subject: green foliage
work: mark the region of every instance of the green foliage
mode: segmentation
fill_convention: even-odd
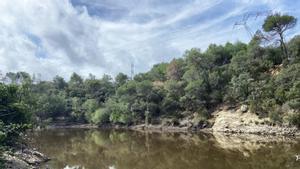
[[[288,66],[286,69],[282,70],[278,76],[276,76],[275,81],[276,88],[275,93],[275,97],[278,102],[282,104],[287,101],[290,100],[296,99],[300,97],[298,93],[299,93],[299,89],[300,73],[300,64],[295,64]]]
[[[78,121],[82,121],[81,122],[85,120],[85,114],[84,110],[82,106],[83,103],[82,99],[81,99],[78,97],[73,97],[71,100],[72,109],[71,116],[74,120]]]
[[[1,146],[7,137],[7,133],[5,131],[4,127],[5,127],[3,122],[1,120],[0,123],[0,144]]]
[[[61,77],[57,75],[57,76],[54,77],[53,82],[54,87],[58,90],[65,90],[65,88],[66,88],[68,84],[65,82],[64,78]]]
[[[184,64],[184,60],[182,59],[173,59],[168,65],[166,69],[166,73],[167,79],[173,80],[177,80],[177,81],[181,80],[182,77],[184,73],[184,69],[185,65]]]
[[[128,109],[128,105],[127,104],[122,102],[117,102],[116,100],[110,99],[106,104],[107,111],[110,115],[109,119],[110,119],[111,122],[117,124],[117,123],[124,124],[131,124],[133,120],[131,115]]]
[[[66,115],[67,111],[67,104],[64,95],[61,93],[57,93],[59,94],[42,95],[38,98],[37,103],[36,110],[35,114],[42,120],[47,120],[45,119],[51,118],[55,119],[57,117]]]
[[[234,99],[238,100],[239,101],[243,101],[247,100],[248,97],[252,91],[252,84],[253,80],[249,74],[247,73],[242,73],[244,74],[240,74],[238,77],[234,76],[231,80],[230,85],[230,93]]]
[[[117,87],[119,87],[125,84],[128,80],[129,79],[128,76],[122,73],[119,73],[115,78],[115,82]]]
[[[188,110],[195,111],[200,107],[203,105],[206,105],[209,101],[209,96],[207,90],[206,92],[205,82],[202,80],[195,80],[197,81],[192,81],[186,86],[185,91],[185,101],[187,105],[186,105],[188,108]]]
[[[288,42],[288,47],[291,59],[294,61],[292,62],[299,62],[300,60],[300,36],[298,35],[296,36],[290,40],[289,44]]]
[[[31,125],[29,124],[25,124],[11,123],[6,125],[0,124],[1,125],[0,131],[2,134],[2,145],[10,146],[14,146],[15,145],[19,142],[21,138],[20,137],[23,132],[27,129],[31,128]],[[1,120],[0,122],[1,124]]]
[[[89,122],[93,122],[93,115],[99,106],[96,100],[94,99],[89,99],[85,101],[82,106],[84,113],[85,113],[85,117]]]
[[[86,93],[85,98],[95,99],[96,100],[98,104],[104,103],[114,92],[114,89],[113,84],[111,81],[111,80],[110,76],[105,75],[101,78],[103,79],[89,79],[85,80],[84,85],[84,89]]]
[[[282,52],[284,53],[286,58],[289,59],[289,56],[288,51],[286,45],[284,41],[284,32],[292,28],[296,25],[297,20],[295,17],[287,15],[283,15],[279,13],[274,13],[276,14],[270,15],[265,19],[263,26],[262,24],[262,26],[265,32],[267,32],[272,36],[279,36],[279,39],[281,47]]]
[[[297,19],[295,17],[287,15],[282,15],[279,13],[275,13],[277,14],[270,15],[266,18],[264,23],[262,27],[263,27],[264,31],[268,32],[272,32],[272,31],[276,32],[280,31],[282,32],[295,26]]]
[[[150,71],[148,73],[152,81],[165,81],[166,79],[166,72],[168,64],[166,63],[162,63],[154,65]]]
[[[31,115],[28,111],[28,105],[25,104],[21,102],[21,99],[19,93],[18,86],[14,85],[5,85],[1,83],[0,84],[0,117],[2,121],[6,124],[13,123],[24,123],[30,120],[31,116]]]
[[[26,72],[19,72],[15,73],[11,72],[7,72],[9,73],[6,73],[6,78],[8,78],[10,80],[11,84],[21,84],[25,82],[29,83],[32,82],[30,75]]]
[[[300,113],[299,112],[295,112],[297,113],[290,114],[288,118],[289,123],[292,125],[296,126],[300,128]]]
[[[277,112],[270,112],[269,115],[270,118],[273,123],[283,122],[282,121],[282,119],[279,113]]]
[[[300,108],[300,98],[295,98],[297,99],[294,99],[287,101],[288,105],[292,108],[296,110],[299,110]]]
[[[110,122],[110,115],[108,111],[106,111],[108,110],[104,108],[100,108],[98,109],[93,113],[90,121],[95,124],[101,125],[106,124]]]
[[[85,93],[84,88],[83,80],[81,76],[75,73],[74,72],[71,76],[70,81],[68,83],[68,93],[70,97],[80,97],[78,98],[84,97]]]
[[[2,150],[4,150],[8,145],[8,147],[16,145],[19,141],[21,133],[26,129],[32,126],[29,124],[31,119],[31,113],[29,113],[29,106],[24,102],[25,98],[23,97],[28,96],[28,90],[24,90],[24,86],[21,84],[20,86],[14,85],[7,85],[0,83],[0,159],[2,154]],[[23,77],[25,77],[26,73],[22,73]],[[24,84],[28,82],[23,79]],[[18,78],[19,73],[16,77]]]

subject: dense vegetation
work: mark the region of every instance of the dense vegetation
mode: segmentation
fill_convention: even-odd
[[[0,82],[0,156],[2,152],[10,147],[15,146],[18,144],[19,135],[20,136],[24,130],[30,127],[29,122],[30,122],[31,114],[29,110],[29,106],[24,101],[26,98],[27,92],[27,88],[23,85],[18,86],[16,85],[5,85]],[[2,160],[0,157],[0,166],[2,169]]]
[[[1,79],[0,88],[0,144],[6,146],[12,145],[22,130],[32,123],[38,126],[45,125],[54,121],[63,121],[99,124],[97,125],[112,124],[128,125],[146,123],[156,123],[164,118],[173,119],[174,125],[180,119],[193,115],[195,123],[206,122],[216,107],[223,105],[234,106],[244,104],[249,105],[251,112],[255,113],[262,117],[269,117],[274,124],[284,124],[300,126],[300,36],[295,36],[288,42],[284,42],[284,33],[296,24],[296,18],[287,15],[275,14],[266,18],[262,31],[258,31],[249,44],[239,42],[222,45],[211,44],[205,52],[196,48],[186,51],[183,57],[175,59],[168,63],[155,64],[149,72],[137,74],[132,79],[120,72],[114,79],[106,74],[98,80],[92,73],[85,79],[76,73],[72,74],[68,82],[58,75],[51,81],[41,81],[25,72],[9,72]]]

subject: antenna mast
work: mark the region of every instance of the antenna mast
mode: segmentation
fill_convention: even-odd
[[[0,82],[3,82],[4,84],[5,78],[1,70],[0,71]]]
[[[135,63],[131,62],[131,80],[133,80],[134,74],[134,64]]]

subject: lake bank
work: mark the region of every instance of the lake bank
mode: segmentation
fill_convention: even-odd
[[[168,122],[153,124],[145,125],[147,124],[129,125],[118,125],[110,124],[104,125],[82,124],[64,123],[62,126],[62,123],[53,124],[46,127],[50,129],[63,128],[85,128],[89,129],[94,128],[123,129],[141,131],[164,132],[202,132],[215,133],[238,134],[244,134],[267,135],[297,136],[300,136],[300,130],[296,127],[291,126],[287,125],[276,125],[268,118],[262,118],[255,114],[250,112],[247,106],[243,105],[236,108],[230,108],[222,107],[218,109],[212,113],[212,117],[205,123],[201,122],[197,123],[193,123],[193,117],[182,119],[180,119],[175,123],[168,119],[160,120]]]
[[[152,125],[147,126],[144,124],[128,126],[112,125],[101,126],[86,124],[79,124],[75,125],[47,126],[46,129],[102,129],[120,129],[137,131],[144,132],[156,132],[161,133],[159,132],[174,133],[195,133],[199,132],[210,133],[222,133],[226,135],[247,135],[251,134],[255,135],[276,136],[291,136],[291,137],[295,136],[300,137],[300,131],[296,128],[292,127],[278,126],[260,125],[256,126],[244,126],[240,128],[236,127],[230,128],[225,126],[221,126],[204,128],[196,128],[182,127],[174,126]]]

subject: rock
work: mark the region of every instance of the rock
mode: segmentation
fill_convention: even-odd
[[[240,109],[242,113],[243,112],[244,113],[248,111],[248,106],[246,105],[242,105]]]
[[[186,127],[191,128],[193,127],[193,123],[191,122],[189,122]]]
[[[171,124],[171,120],[166,118],[162,119],[162,125],[165,126],[170,126]]]
[[[3,155],[5,162],[6,160],[5,164],[5,168],[20,169],[32,169],[33,167],[29,165],[29,164],[22,160],[12,155],[11,155],[4,153],[4,155]]]
[[[48,158],[43,154],[39,152],[32,149],[26,149],[22,151],[20,150],[19,150],[14,153],[4,153],[5,164],[5,168],[22,169],[31,169],[38,168],[39,164],[43,163],[51,159]]]
[[[18,151],[14,154],[18,157],[29,164],[36,165],[34,164],[39,164],[41,163],[49,160],[46,156],[39,152],[34,150],[28,149],[26,149],[22,151]]]
[[[186,127],[191,128],[193,125],[192,120],[186,119],[182,119],[184,120],[179,121],[179,127]]]
[[[70,166],[66,165],[68,166],[64,167],[64,169],[80,169],[82,167],[77,165],[75,166]]]
[[[145,124],[140,124],[142,125],[136,125],[132,127],[132,129],[137,130],[144,130],[145,128]]]
[[[288,136],[296,135],[300,132],[296,127],[282,126],[270,126],[265,123],[261,123],[268,120],[268,118],[260,118],[255,114],[248,112],[237,111],[233,109],[234,110],[226,110],[220,111],[214,114],[215,118],[214,124],[212,127],[213,132],[237,133],[246,133],[250,134],[267,135],[290,135]]]
[[[166,119],[162,119],[162,125],[165,126],[179,126],[180,124],[178,120],[177,119],[165,118]]]

